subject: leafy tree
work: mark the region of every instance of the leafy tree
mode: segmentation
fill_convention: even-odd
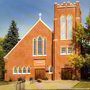
[[[4,74],[5,70],[4,65],[5,67],[4,59],[3,58],[5,54],[4,53],[2,46],[4,39],[2,38],[0,38],[0,79],[4,79]]]
[[[86,26],[85,27],[81,24],[79,24],[77,29],[75,31],[76,42],[78,43],[81,49],[81,53],[82,55],[89,54],[90,54],[90,17],[89,15],[86,19]]]
[[[19,38],[18,29],[14,20],[12,20],[9,30],[7,34],[3,43],[3,47],[4,51],[6,54],[16,45],[19,40]]]
[[[75,55],[70,55],[68,59],[69,59],[70,64],[73,68],[80,69],[82,66],[83,68],[83,66],[85,62],[85,60],[83,56],[81,55],[73,54]]]
[[[86,19],[86,25],[85,29],[87,42],[86,43],[85,52],[88,54],[90,54],[90,14]]]
[[[85,65],[90,68],[90,55],[87,54],[85,58]]]
[[[80,79],[80,69],[84,66],[85,60],[83,56],[81,55],[73,54],[75,55],[70,55],[68,59],[69,59],[69,60],[70,67],[71,65],[74,70],[72,79],[73,78],[74,79]]]
[[[4,50],[3,49],[2,46],[4,39],[2,38],[0,38],[0,51]]]

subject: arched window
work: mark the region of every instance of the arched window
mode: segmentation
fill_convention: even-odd
[[[30,73],[30,67],[27,68],[27,73]]]
[[[18,73],[20,74],[22,71],[20,67],[18,67]]]
[[[26,73],[26,69],[27,68],[23,67],[22,72],[25,73]]]
[[[14,67],[13,72],[15,75],[17,73],[17,69],[18,68]]]
[[[46,55],[46,39],[44,39],[44,55]]]
[[[34,46],[33,45],[34,49],[33,50],[35,51],[33,52],[35,56],[36,54],[36,40],[35,38],[33,42]]]
[[[43,55],[43,51],[42,53],[43,49],[42,51],[43,46],[42,48],[43,42],[43,41],[41,37],[39,37],[38,40],[38,55]]]
[[[46,45],[47,43],[46,38],[40,37],[41,36],[38,37],[33,39],[33,55],[38,56],[42,56],[46,55]]]
[[[60,32],[61,40],[65,40],[66,38],[66,16],[61,16],[60,19],[60,30],[61,28]]]
[[[70,16],[67,16],[67,39],[72,39],[72,25],[73,23],[72,16],[68,15]]]

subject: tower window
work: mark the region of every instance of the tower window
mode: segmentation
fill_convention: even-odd
[[[67,16],[67,39],[72,39],[72,22],[73,24],[72,20],[72,16],[68,15],[70,16]]]
[[[66,38],[66,17],[65,16],[61,16],[60,21],[60,25],[61,29],[60,27],[60,32],[61,40],[65,40]]]

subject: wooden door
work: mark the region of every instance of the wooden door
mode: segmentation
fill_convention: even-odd
[[[45,77],[45,69],[36,69],[35,72],[35,79],[44,79]]]

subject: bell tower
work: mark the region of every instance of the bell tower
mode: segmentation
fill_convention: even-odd
[[[74,38],[74,37],[73,33],[75,29],[76,29],[78,25],[81,21],[81,14],[80,5],[79,1],[77,1],[74,3],[68,2],[64,2],[60,4],[59,4],[56,2],[55,1],[54,8],[54,33],[53,48],[54,46],[53,50],[54,54],[53,59],[54,60],[53,63],[55,70],[54,75],[54,79],[61,79],[61,72],[62,68],[66,67],[64,66],[68,64],[68,55],[75,53],[79,52],[78,51],[78,48],[77,48],[72,45],[72,41]]]

